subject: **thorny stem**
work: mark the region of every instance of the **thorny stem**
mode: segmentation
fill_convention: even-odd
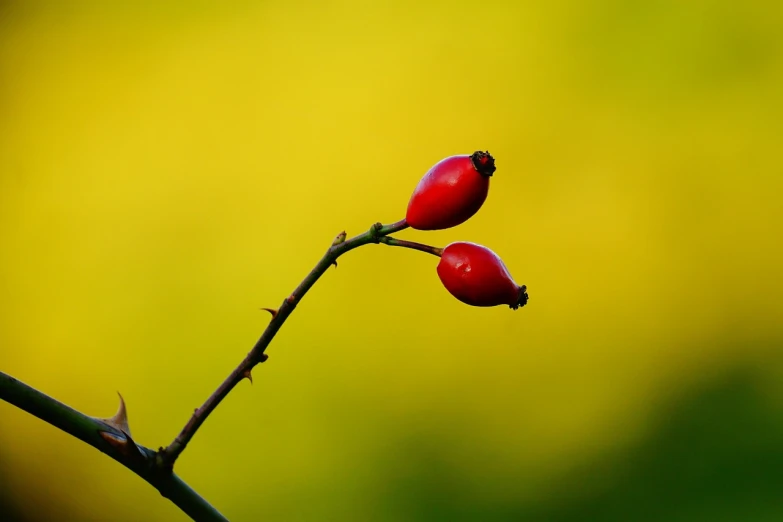
[[[153,450],[137,444],[131,438],[129,434],[101,419],[90,417],[64,404],[0,371],[0,398],[99,450],[140,476],[194,520],[208,522],[227,522],[226,518],[171,471],[161,470],[156,464],[156,454]]]
[[[196,410],[180,433],[168,447],[160,449],[157,455],[159,467],[170,470],[179,456],[184,450],[197,431],[211,413],[241,380],[250,377],[251,370],[259,363],[264,362],[267,358],[264,352],[286,320],[307,292],[340,256],[354,249],[367,244],[383,242],[397,246],[405,246],[395,239],[393,244],[386,241],[388,235],[408,228],[408,223],[404,219],[389,225],[375,224],[366,232],[344,241],[344,233],[339,235],[321,259],[290,296],[285,299],[277,311],[272,311],[273,318],[254,346],[243,360],[202,405]]]
[[[390,246],[396,246],[425,252],[440,257],[444,249],[420,243],[398,239],[390,237],[380,237],[380,242]]]
[[[209,415],[243,378],[250,378],[250,373],[254,366],[266,360],[265,350],[288,317],[307,292],[340,256],[363,245],[378,243],[417,250],[440,256],[443,249],[418,243],[387,237],[391,234],[409,228],[405,219],[389,225],[375,224],[366,232],[345,241],[345,232],[339,235],[321,259],[290,296],[285,299],[278,310],[266,309],[272,313],[272,320],[249,353],[200,408],[196,410],[181,432],[168,447],[157,452],[135,443],[127,432],[104,420],[87,416],[0,371],[0,398],[10,403],[94,447],[120,463],[141,477],[196,521],[223,522],[227,519],[172,472],[174,463]]]

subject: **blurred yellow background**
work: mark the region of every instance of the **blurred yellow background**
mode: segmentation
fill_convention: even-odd
[[[314,265],[337,232],[362,233],[373,223],[401,220],[413,188],[428,167],[446,156],[488,149],[499,165],[486,204],[472,220],[457,228],[435,233],[405,231],[397,237],[439,245],[462,239],[487,245],[502,257],[518,283],[528,285],[531,303],[521,310],[469,308],[450,297],[437,280],[435,258],[411,251],[371,245],[350,253],[314,287],[273,342],[252,386],[244,381],[203,426],[177,465],[181,476],[231,520],[302,521],[534,520],[539,521],[780,520],[783,516],[783,304],[783,202],[783,10],[779,1],[533,2],[335,2],[140,2],[133,7],[107,2],[0,3],[0,369],[90,415],[110,416],[124,394],[135,440],[154,449],[171,441],[197,407],[249,350],[269,319],[258,307],[276,307]],[[6,403],[0,403],[0,492],[10,520],[182,521],[186,517],[139,478],[93,449]]]

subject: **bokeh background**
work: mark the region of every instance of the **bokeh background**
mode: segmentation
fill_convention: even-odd
[[[276,307],[310,269],[338,231],[358,234],[375,222],[400,220],[417,180],[442,157],[488,148],[499,164],[487,203],[473,219],[457,228],[435,233],[404,231],[398,237],[441,245],[461,239],[486,244],[500,255],[532,298],[524,310],[470,308],[451,298],[437,280],[434,257],[406,250],[371,245],[351,253],[310,292],[269,349],[270,361],[238,387],[203,427],[177,465],[180,475],[232,520],[299,521],[774,521],[783,520],[783,202],[783,4],[777,1],[418,2],[284,1],[218,4],[210,2],[0,2],[0,369],[88,414],[109,417],[117,407],[117,389],[126,397],[133,437],[152,448],[169,443],[197,407],[249,350],[269,319],[258,307]],[[139,478],[93,449],[6,403],[0,403],[0,518],[6,521],[184,521],[184,515]]]

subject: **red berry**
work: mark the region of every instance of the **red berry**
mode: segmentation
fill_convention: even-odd
[[[503,262],[494,252],[483,246],[467,242],[455,242],[445,247],[442,252],[441,259],[437,267],[437,271],[441,281],[447,290],[460,301],[473,306],[488,307],[506,304],[515,309],[526,304],[528,300],[526,286],[517,286]]]
[[[434,165],[419,182],[408,204],[406,221],[412,228],[420,230],[438,230],[457,226],[473,216],[480,208],[486,199],[489,188],[489,179],[496,170],[493,157],[487,152],[478,151],[471,155],[459,155],[446,158]]]

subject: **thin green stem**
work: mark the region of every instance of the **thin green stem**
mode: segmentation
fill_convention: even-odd
[[[138,475],[158,490],[162,495],[170,500],[194,520],[208,522],[227,522],[226,518],[170,470],[162,470],[158,465],[155,451],[135,443],[128,434],[103,420],[87,416],[16,379],[0,371],[0,398],[103,452]]]
[[[390,246],[402,247],[428,253],[438,257],[442,256],[443,249],[420,243],[398,239],[388,236],[380,238],[380,242]]]
[[[208,522],[227,521],[218,511],[173,473],[173,466],[177,458],[209,415],[243,378],[248,378],[255,365],[266,360],[265,350],[288,317],[307,292],[340,256],[363,245],[383,242],[392,246],[401,246],[439,255],[435,247],[388,238],[387,235],[409,228],[404,219],[389,225],[375,224],[366,232],[347,240],[344,233],[338,236],[321,259],[290,296],[285,299],[278,310],[271,310],[273,318],[253,348],[201,407],[197,409],[181,432],[169,446],[158,451],[136,444],[123,429],[104,420],[87,416],[4,373],[0,372],[0,398],[96,448],[143,478],[194,520]]]
[[[159,451],[158,455],[161,466],[170,469],[200,427],[212,412],[240,381],[245,378],[250,378],[250,372],[257,364],[265,361],[267,357],[264,352],[286,320],[307,292],[332,265],[336,265],[337,259],[344,254],[363,245],[381,242],[387,235],[409,228],[405,219],[389,225],[375,224],[366,232],[344,241],[344,233],[338,236],[318,263],[291,294],[283,302],[277,311],[273,311],[272,319],[254,346],[244,359],[194,413],[179,434],[168,447]]]

